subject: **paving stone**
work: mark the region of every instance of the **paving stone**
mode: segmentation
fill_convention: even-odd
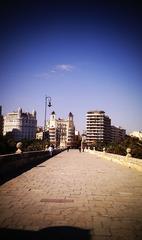
[[[134,169],[130,169],[118,164],[84,152],[80,154],[77,150],[71,150],[68,152],[63,152],[47,161],[0,186],[0,228],[6,228],[32,230],[37,230],[54,226],[67,226],[78,227],[91,230],[91,240],[137,240],[142,239],[142,173]]]

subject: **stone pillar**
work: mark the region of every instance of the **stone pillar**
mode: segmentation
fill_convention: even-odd
[[[126,150],[127,154],[126,157],[129,158],[127,157],[132,157],[131,152],[131,148],[127,148]]]
[[[105,146],[103,149],[103,153],[107,152],[106,151]]]
[[[16,145],[17,150],[16,151],[17,154],[21,154],[22,152],[22,146],[23,146],[22,142],[18,142]]]
[[[45,145],[45,151],[48,151],[48,145]]]

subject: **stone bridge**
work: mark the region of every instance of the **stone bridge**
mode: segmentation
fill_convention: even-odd
[[[21,239],[72,240],[134,240],[142,239],[142,174],[141,161],[138,168],[136,167],[137,163],[131,161],[119,159],[102,153],[79,152],[78,150],[70,150],[69,152],[65,151],[47,160],[16,177],[4,183],[0,187],[0,235],[1,239]]]

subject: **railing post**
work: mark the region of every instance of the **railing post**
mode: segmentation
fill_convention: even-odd
[[[22,142],[18,142],[16,145],[17,150],[16,151],[17,154],[21,154],[22,152],[22,146],[23,146]]]
[[[131,152],[131,148],[127,148],[126,150],[127,154],[126,153],[126,158],[132,157]]]

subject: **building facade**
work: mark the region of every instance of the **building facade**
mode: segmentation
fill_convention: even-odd
[[[91,146],[92,144],[99,143],[106,143],[104,144],[111,142],[111,119],[107,116],[106,116],[104,111],[88,111],[86,115],[86,142],[87,146]]]
[[[46,131],[50,132],[49,133],[49,137],[50,143],[54,145],[55,146],[65,147],[69,146],[72,147],[74,143],[75,133],[75,128],[73,118],[73,114],[70,112],[67,119],[62,119],[60,118],[56,119],[56,115],[54,111],[53,111],[50,116],[50,120],[47,122]]]
[[[30,140],[35,139],[37,126],[36,114],[36,110],[35,112],[34,109],[32,113],[24,113],[20,107],[17,112],[8,113],[4,118],[4,135],[10,133],[15,140],[20,140],[25,139]]]
[[[140,138],[138,139],[142,141],[142,131],[134,131],[128,135],[130,135],[132,137]]]
[[[123,139],[124,141],[124,139],[126,135],[126,130],[121,128],[122,127],[111,126],[111,139],[112,143],[120,143]]]
[[[0,106],[0,136],[4,135],[3,134],[3,129],[4,121],[2,113],[2,106]]]
[[[81,144],[82,137],[81,136],[80,132],[77,130],[75,130],[75,135],[74,148],[78,148]]]

